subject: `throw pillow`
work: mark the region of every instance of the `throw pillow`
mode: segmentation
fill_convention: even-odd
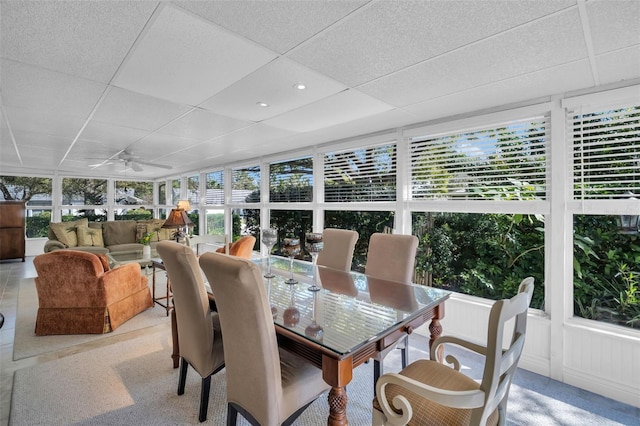
[[[78,227],[76,232],[77,234],[77,246],[85,246],[104,247],[104,243],[101,229],[95,229],[87,227]]]
[[[68,247],[74,247],[78,246],[76,230],[79,226],[82,227],[88,227],[88,219],[85,218],[74,221],[66,222],[54,223],[50,223],[50,227],[53,231],[57,239]]]
[[[136,226],[136,242],[140,242],[148,232],[153,232],[151,229],[150,223],[142,223],[138,222]],[[152,237],[152,241],[154,241],[153,239]]]

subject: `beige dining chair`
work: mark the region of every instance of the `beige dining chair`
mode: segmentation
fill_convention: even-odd
[[[170,280],[173,293],[173,302],[176,319],[179,345],[180,365],[178,395],[184,395],[188,367],[190,366],[202,377],[199,416],[199,422],[206,421],[211,381],[212,375],[224,368],[224,352],[220,324],[217,313],[211,311],[203,276],[196,257],[192,249],[184,245],[171,241],[160,241],[156,248],[163,262]]]
[[[374,426],[416,424],[461,425],[505,425],[509,389],[521,355],[526,335],[527,311],[534,291],[534,278],[528,277],[521,282],[517,296],[495,302],[490,310],[486,346],[451,336],[442,336],[436,339],[430,349],[430,359],[419,360],[412,363],[398,374],[388,373],[381,376],[376,385],[376,397],[373,402],[372,421]],[[451,355],[445,358],[454,368],[443,364],[435,358],[442,344],[458,345],[485,357],[484,372],[480,383],[460,372],[460,362]],[[510,340],[503,337],[509,335],[507,322],[514,318]]]
[[[412,235],[391,234],[385,233],[375,233],[370,236],[365,273],[366,275],[385,280],[406,283],[411,283],[413,274],[418,243],[417,237]],[[403,369],[408,363],[408,335],[400,338],[392,345],[374,357],[374,387],[383,370],[383,358],[396,347],[401,350],[401,361]]]
[[[199,261],[215,296],[223,334],[232,338],[226,337],[224,348],[226,363],[227,401],[227,425],[236,425],[238,412],[253,425],[289,425],[314,401],[330,387],[322,380],[322,371],[296,356],[278,348],[275,328],[265,286],[260,268],[250,260],[213,253],[204,253]]]
[[[323,230],[323,249],[318,255],[316,263],[320,265],[335,269],[346,271],[350,271],[356,242],[357,242],[359,235],[357,231],[333,228],[328,228]]]

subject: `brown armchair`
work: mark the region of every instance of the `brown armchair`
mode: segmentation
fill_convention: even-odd
[[[141,272],[140,267],[137,263],[127,264],[111,270],[105,256],[91,253],[71,250],[58,250],[34,257],[34,265],[38,274],[35,280],[39,304],[35,331],[35,335],[72,334],[98,334],[111,332],[129,319],[153,305],[147,279]]]

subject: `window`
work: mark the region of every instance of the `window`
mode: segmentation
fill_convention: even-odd
[[[640,106],[631,106],[602,111],[582,112],[578,110],[567,112],[573,144],[573,168],[574,200],[595,199],[627,198],[635,194],[640,194]]]
[[[330,152],[324,155],[324,166],[325,202],[396,201],[396,143],[338,152]]]
[[[414,282],[485,298],[497,300],[514,296],[522,279],[528,276],[533,276],[536,283],[544,283],[544,224],[540,216],[533,215],[513,214],[453,213],[413,212],[412,217],[412,231],[419,239]],[[541,309],[544,303],[544,287],[536,284],[531,307]]]
[[[171,203],[173,206],[177,206],[179,199],[180,201],[181,187],[181,180],[179,179],[175,179],[171,180]]]
[[[411,192],[413,200],[426,199],[488,199],[501,200],[546,199],[546,162],[549,127],[547,116],[539,116],[467,131],[415,137],[410,139],[411,185]]]
[[[115,181],[115,204],[132,205],[138,205],[153,204],[153,182],[126,181]]]
[[[198,205],[200,202],[200,179],[198,175],[194,175],[187,178],[187,198],[191,205]]]
[[[241,237],[247,235],[253,235],[256,239],[253,250],[260,251],[260,209],[233,209],[232,214],[232,238],[234,242]]]
[[[269,167],[269,201],[273,203],[284,202],[312,202],[313,180],[313,161],[311,157],[306,157],[299,159],[282,162],[271,163]]]
[[[282,243],[283,238],[299,238],[301,243],[304,244],[305,238],[305,234],[312,231],[312,227],[313,215],[311,210],[272,210],[270,213],[270,227],[277,229],[278,233],[278,241],[274,247],[276,254],[283,255],[281,251]],[[302,249],[298,258],[303,258],[306,252]],[[307,256],[308,261],[311,256]]]
[[[640,211],[640,155],[640,103],[588,106],[579,104],[566,110],[573,165],[573,199],[576,203],[573,219],[573,281],[574,315],[585,318],[640,330],[640,237],[638,223]]]
[[[254,167],[250,167],[235,169],[232,170],[232,204],[247,203],[256,203],[260,202],[260,169],[259,165]]]
[[[107,179],[66,178],[62,178],[62,205],[80,205],[89,206],[102,205],[106,204],[107,196]]]
[[[48,230],[48,226],[51,220],[52,206],[52,180],[48,178],[17,176],[0,176],[0,200],[21,200],[26,201],[26,238],[34,238],[47,237]]]
[[[224,173],[223,169],[218,171],[212,172],[206,174],[206,205],[223,205],[225,200],[224,199]]]

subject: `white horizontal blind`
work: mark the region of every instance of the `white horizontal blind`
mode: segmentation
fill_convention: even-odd
[[[223,169],[218,171],[210,172],[206,174],[206,205],[224,205],[224,173]]]
[[[396,143],[376,146],[371,146],[353,150],[325,153],[324,158],[324,184],[325,202],[351,202],[374,201],[396,201]]]
[[[410,147],[411,192],[413,199],[451,199],[542,200],[546,199],[547,185],[547,155],[549,143],[549,115],[541,116],[503,123],[470,131],[413,137],[409,139]]]
[[[270,163],[269,168],[269,201],[273,203],[276,202],[311,202],[313,190],[313,160],[311,156],[297,159],[279,162]]]
[[[626,198],[633,194],[640,194],[640,105],[623,107],[592,109],[586,110],[578,108],[567,111],[568,129],[572,138],[573,154],[573,195],[575,200]]]
[[[249,203],[260,203],[260,167],[258,166],[251,167],[237,168],[232,169],[232,198],[231,202],[234,204]]]

